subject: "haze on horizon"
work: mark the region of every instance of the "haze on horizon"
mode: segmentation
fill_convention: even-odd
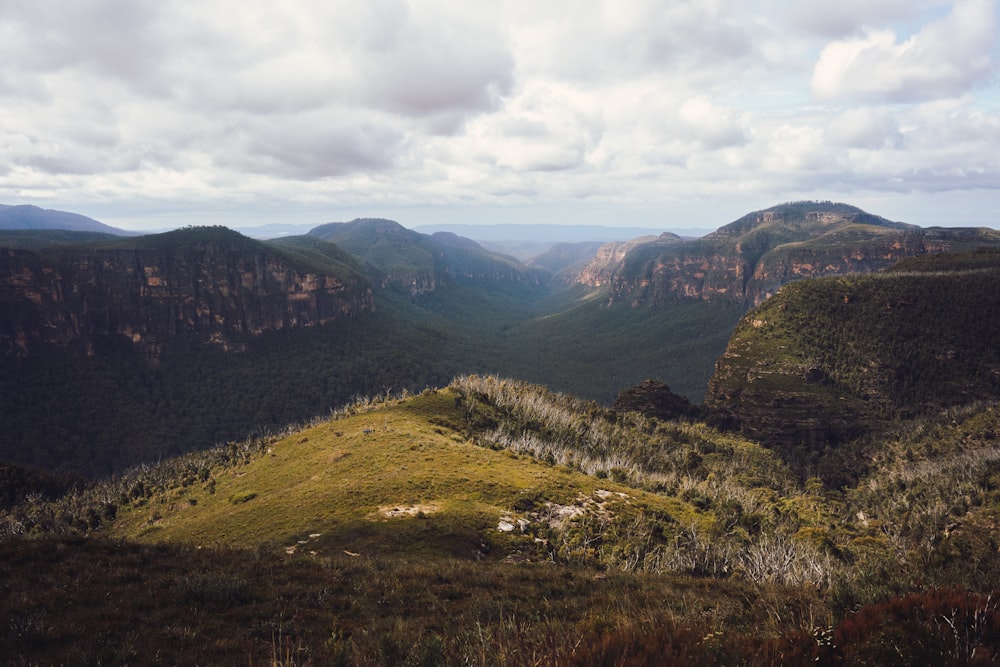
[[[429,224],[566,223],[659,228],[716,228],[750,211],[801,198],[843,201],[888,218],[918,224],[1000,226],[1000,112],[998,10],[995,0],[701,1],[618,0],[470,3],[442,0],[249,0],[194,3],[183,0],[2,0],[0,29],[0,201],[77,212],[124,229],[153,230],[198,223],[248,227],[273,223],[312,224],[363,217],[388,217],[410,227]]]

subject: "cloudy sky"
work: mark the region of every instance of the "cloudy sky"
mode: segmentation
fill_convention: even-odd
[[[0,202],[75,211],[126,229],[159,229],[189,224],[319,223],[363,216],[389,217],[409,226],[436,223],[578,223],[676,228],[715,228],[753,210],[795,199],[846,201],[888,218],[921,224],[1000,226],[1000,25],[996,0],[545,0],[42,0],[0,0]]]

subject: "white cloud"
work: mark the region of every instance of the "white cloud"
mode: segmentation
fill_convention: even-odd
[[[866,29],[863,35],[830,43],[823,50],[815,67],[811,84],[812,91],[821,99],[838,99],[849,98],[909,102],[959,95],[992,76],[996,70],[993,58],[997,43],[997,8],[993,0],[959,0],[949,15],[928,25],[901,43],[892,29]]]
[[[679,118],[700,145],[707,149],[711,150],[744,144],[747,139],[745,127],[738,113],[731,109],[726,109],[714,104],[707,99],[699,97],[688,100],[682,104],[678,112]]]
[[[441,0],[136,0],[0,1],[0,202],[71,208],[73,202],[98,203],[135,225],[160,207],[186,219],[204,209],[204,222],[267,215],[304,215],[348,205],[353,214],[385,214],[385,209],[475,218],[480,207],[531,209],[544,216],[571,210],[595,222],[621,219],[615,209],[655,219],[657,210],[712,211],[812,196],[852,200],[857,193],[1000,192],[1000,115],[994,86],[998,39],[994,4],[983,0],[843,0],[837,3],[663,0],[501,0],[488,4]]]
[[[832,143],[848,147],[869,149],[873,150],[899,148],[902,142],[903,136],[898,125],[898,121],[887,108],[869,108],[863,107],[849,109],[834,117],[827,128],[826,133]]]

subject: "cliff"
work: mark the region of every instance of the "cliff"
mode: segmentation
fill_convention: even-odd
[[[0,247],[0,353],[26,354],[39,344],[51,344],[93,355],[103,347],[125,340],[142,347],[150,357],[157,357],[164,347],[185,349],[206,344],[237,350],[248,337],[271,331],[318,325],[374,308],[370,283],[362,274],[342,264],[305,262],[278,248],[254,241],[224,228],[194,228],[100,245],[50,247],[39,251]]]
[[[797,202],[751,213],[702,238],[688,241],[677,239],[638,239],[628,244],[607,245],[578,277],[580,283],[593,287],[608,286],[611,299],[629,301],[633,306],[665,304],[683,299],[732,300],[751,308],[769,298],[784,284],[805,278],[854,273],[874,273],[909,257],[989,246],[1000,246],[1000,232],[987,229],[951,228],[924,228],[887,220],[844,204],[825,202]]]
[[[935,414],[944,410],[1000,397],[1000,249],[911,259],[881,274],[804,280],[782,288],[777,295],[745,316],[734,332],[726,351],[717,361],[704,406],[719,421],[782,450],[799,448],[818,453],[903,418]]]

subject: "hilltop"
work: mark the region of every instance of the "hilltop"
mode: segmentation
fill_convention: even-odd
[[[437,232],[432,235],[421,234],[405,228],[397,222],[381,219],[358,219],[347,223],[329,223],[315,228],[308,234],[332,242],[371,266],[378,275],[383,286],[395,285],[404,289],[412,296],[434,291],[438,286],[456,281],[501,281],[539,287],[547,281],[547,272],[527,267],[515,259],[488,251],[472,240],[447,232]]]
[[[813,279],[788,285],[741,321],[716,366],[705,405],[720,420],[789,454],[815,461],[819,452],[884,428],[900,419],[935,416],[950,409],[1000,399],[1000,250],[984,250],[909,259],[880,274]]]
[[[581,273],[581,283],[594,287],[606,285],[613,298],[639,305],[664,305],[688,299],[731,300],[749,307],[760,304],[786,283],[811,277],[876,272],[908,257],[1000,245],[1000,232],[989,229],[922,227],[890,221],[847,204],[828,202],[794,202],[751,213],[705,236],[680,243],[669,237],[635,243],[612,258],[599,257],[593,266]]]
[[[36,497],[2,516],[0,615],[15,629],[0,639],[5,652],[45,663],[77,659],[138,662],[151,655],[170,662],[278,659],[299,664],[659,664],[667,654],[684,663],[807,664],[828,660],[852,664],[962,663],[996,651],[1000,616],[992,591],[999,575],[993,554],[1000,509],[995,464],[1000,413],[995,402],[887,443],[878,467],[850,489],[826,489],[815,480],[800,481],[778,457],[760,445],[695,422],[650,420],[634,412],[613,413],[594,404],[513,380],[468,376],[439,391],[354,403],[328,418],[275,435],[242,441],[139,469],[48,503]],[[952,627],[969,628],[957,644]]]

